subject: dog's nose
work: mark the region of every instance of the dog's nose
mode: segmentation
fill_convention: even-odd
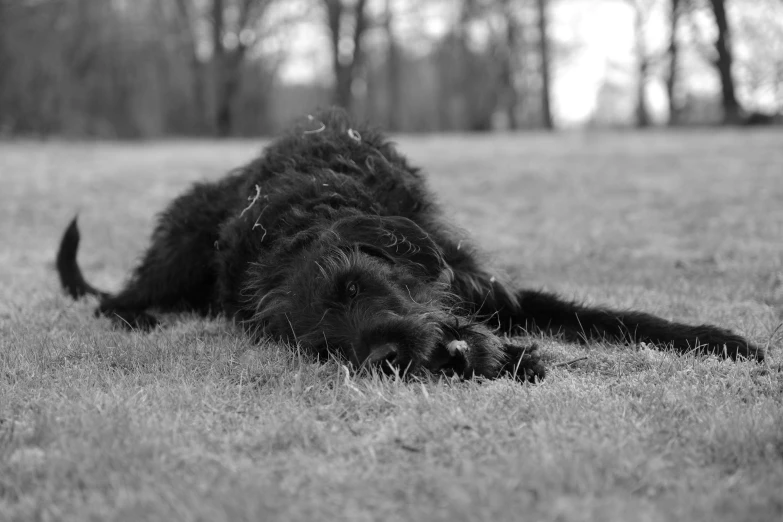
[[[369,354],[365,361],[365,365],[371,365],[382,364],[385,362],[393,363],[397,356],[398,352],[398,346],[394,343],[387,342],[382,344],[371,347]]]

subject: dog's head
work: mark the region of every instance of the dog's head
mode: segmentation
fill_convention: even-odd
[[[415,368],[426,364],[438,345],[442,343],[449,316],[446,310],[453,304],[448,289],[451,274],[440,249],[428,234],[412,221],[404,217],[353,216],[340,219],[319,230],[308,230],[290,239],[285,247],[295,255],[279,256],[291,260],[290,266],[278,267],[264,289],[259,289],[254,320],[266,333],[297,342],[318,353],[339,353],[357,365],[394,361],[397,366]]]

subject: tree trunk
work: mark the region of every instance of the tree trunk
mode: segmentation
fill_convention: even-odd
[[[650,119],[646,93],[646,85],[648,76],[649,64],[646,45],[644,29],[644,14],[643,7],[634,0],[633,4],[635,11],[635,49],[637,57],[637,103],[635,112],[636,116],[636,126],[640,128],[647,128],[650,124]]]
[[[350,113],[352,110],[353,103],[352,86],[353,82],[352,65],[346,64],[336,64],[337,68],[335,72],[336,76],[336,82],[335,91],[333,97],[333,103],[338,106],[343,108]]]
[[[195,117],[195,123],[199,133],[208,132],[207,117],[207,102],[206,91],[204,83],[205,72],[204,65],[198,57],[194,48],[194,51],[190,59],[191,73],[193,77],[192,82],[193,100],[196,114]]]
[[[541,96],[543,123],[544,127],[550,130],[554,129],[554,124],[551,111],[551,92],[550,65],[551,59],[548,35],[548,27],[547,4],[547,0],[538,0],[538,13],[539,47],[542,85]]]
[[[241,80],[242,67],[244,59],[244,46],[240,45],[229,53],[224,56],[224,64],[221,95],[217,101],[219,129],[222,131],[219,136],[230,136],[234,131],[234,123],[233,102],[238,93]]]
[[[225,137],[230,135],[232,126],[230,104],[230,98],[227,98],[228,91],[226,83],[227,68],[225,51],[223,43],[223,37],[225,25],[224,14],[224,0],[213,0],[212,9],[213,64],[215,104],[214,123],[214,132],[219,137]]]
[[[740,122],[742,117],[742,110],[736,97],[734,77],[732,72],[733,64],[733,56],[731,48],[731,37],[726,10],[725,0],[711,0],[712,9],[714,14],[718,33],[715,43],[715,47],[718,55],[715,64],[720,76],[722,95],[722,105],[724,112],[724,124],[735,124]]]
[[[190,56],[189,61],[191,76],[191,87],[193,99],[194,113],[194,123],[198,133],[204,132],[207,125],[207,111],[204,64],[199,58],[197,52],[197,39],[194,33],[191,9],[191,5],[188,0],[178,0],[177,3],[182,21],[185,26]]]
[[[675,96],[675,90],[677,85],[679,49],[679,43],[677,37],[677,33],[680,15],[680,8],[681,0],[670,0],[670,37],[668,53],[669,55],[669,69],[666,80],[666,88],[668,101],[669,115],[668,125],[673,126],[679,125],[680,120],[680,109]]]
[[[501,61],[499,78],[501,90],[501,102],[505,111],[509,130],[517,130],[519,126],[517,111],[519,100],[519,96],[517,91],[516,78],[517,69],[516,65],[519,54],[518,44],[520,27],[517,19],[511,9],[509,0],[502,1],[503,14],[505,21],[505,39]]]
[[[353,51],[352,58],[350,62],[351,66],[349,70],[349,79],[347,89],[348,97],[348,109],[351,110],[353,103],[353,94],[351,89],[355,78],[361,69],[364,56],[363,52],[362,41],[365,32],[368,26],[368,20],[366,10],[367,0],[357,0],[355,7],[355,21],[353,39]]]
[[[400,50],[395,38],[393,30],[393,18],[391,6],[392,0],[386,0],[385,13],[385,29],[387,36],[387,84],[388,88],[387,109],[387,128],[393,131],[397,131],[401,130],[401,106],[402,100],[400,78]]]
[[[350,113],[353,107],[353,98],[352,87],[354,79],[360,65],[362,54],[362,38],[367,27],[367,18],[365,10],[366,0],[357,0],[354,8],[353,49],[352,55],[340,60],[340,44],[342,24],[342,18],[346,10],[342,0],[326,0],[327,14],[333,53],[333,69],[335,77],[335,87],[333,95],[333,103],[343,108]]]
[[[777,101],[778,114],[783,114],[783,62],[779,62],[776,68],[776,81],[774,86],[775,92],[775,97]]]
[[[639,72],[638,70],[639,79],[637,96],[636,119],[637,127],[644,128],[651,126],[651,119],[650,117],[646,94],[646,82],[648,71],[648,64],[646,59],[645,59],[639,63]]]

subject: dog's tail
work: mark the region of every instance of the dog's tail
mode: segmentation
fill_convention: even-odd
[[[77,217],[74,217],[62,236],[56,260],[56,265],[61,284],[66,293],[74,299],[78,299],[86,295],[95,295],[101,298],[107,297],[107,294],[95,288],[85,280],[76,260],[80,236],[77,224]]]

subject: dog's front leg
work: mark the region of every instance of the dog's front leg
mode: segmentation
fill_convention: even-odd
[[[439,370],[453,372],[465,377],[480,376],[487,378],[496,378],[507,375],[523,381],[534,381],[543,379],[546,373],[536,345],[518,346],[496,335],[484,325],[479,323],[466,323],[450,329],[436,355],[438,361]]]

